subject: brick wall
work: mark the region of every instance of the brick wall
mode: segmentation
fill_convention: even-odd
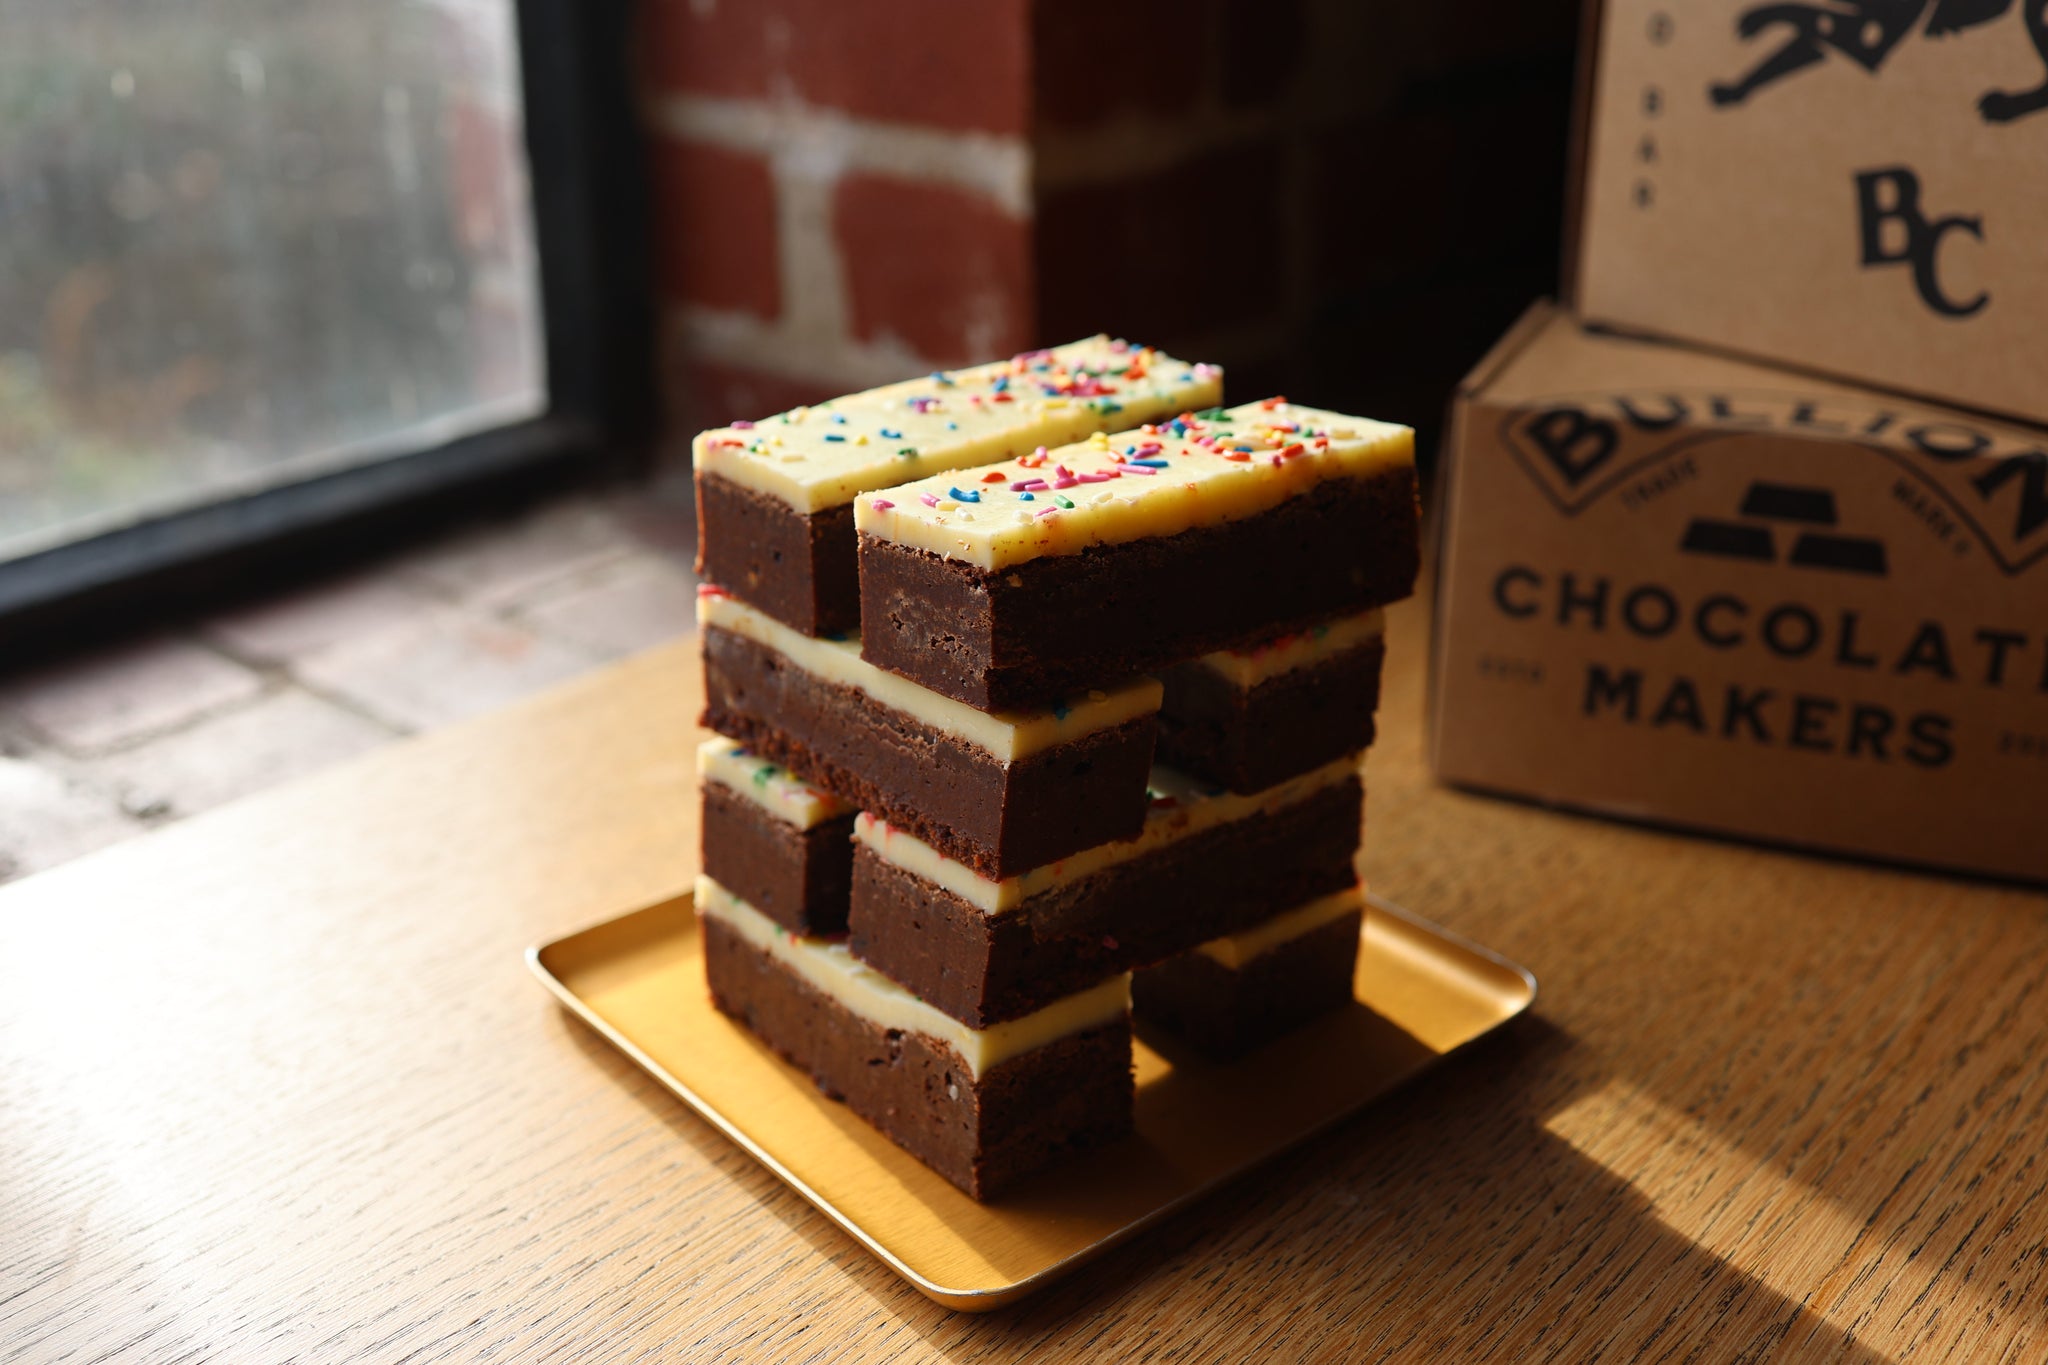
[[[1275,391],[1433,426],[1452,382],[1526,301],[1554,281],[1576,0],[1479,0],[1421,5],[1374,0],[641,0],[643,99],[654,134],[665,318],[663,363],[676,433],[925,370],[1108,329],[1230,364],[1236,395]]]

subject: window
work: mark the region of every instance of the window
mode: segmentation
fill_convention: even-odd
[[[120,581],[187,559],[237,548],[498,467],[554,455],[615,425],[620,410],[591,386],[591,358],[621,334],[600,311],[592,241],[605,204],[574,137],[617,128],[588,90],[625,86],[623,71],[578,69],[575,53],[623,69],[615,6],[509,0],[197,0],[170,6],[127,0],[18,0],[0,46],[0,159],[0,611]]]

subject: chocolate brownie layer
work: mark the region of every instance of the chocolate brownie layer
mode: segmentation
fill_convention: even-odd
[[[987,711],[1020,708],[1184,661],[1210,651],[1287,632],[1410,595],[1420,561],[1413,467],[1402,465],[1368,478],[1329,479],[1262,513],[1159,537],[1092,546],[1076,554],[1045,555],[993,571],[863,533],[859,538],[863,658],[935,691]]]
[[[853,511],[850,503],[810,513],[800,512],[781,499],[700,471],[696,476],[698,529],[697,571],[778,620],[808,635],[850,634],[859,628],[859,603]]]
[[[835,935],[846,931],[852,864],[852,814],[834,818],[806,829],[773,817],[758,804],[717,783],[706,782],[702,789],[702,861],[704,872],[790,931],[806,935]]]
[[[702,634],[707,705],[702,722],[844,800],[909,829],[940,851],[990,877],[1004,877],[1102,843],[1136,836],[1144,821],[1156,715],[1148,715],[1007,761],[893,708],[852,686],[832,683],[795,666],[775,649],[735,632],[709,626]]]
[[[810,634],[850,633],[856,624],[857,594],[851,503],[856,495],[1065,443],[1114,426],[1130,427],[1219,402],[1222,372],[1104,335],[983,365],[932,374],[701,433],[691,443],[698,484],[700,570],[785,624]]]
[[[1109,975],[1149,965],[1353,884],[1363,804],[1362,784],[1355,776],[1281,810],[1208,828],[991,914],[944,887],[889,862],[865,844],[855,846],[849,944],[857,956],[940,1010],[977,1028],[1024,1015]]]
[[[946,1043],[914,1031],[888,1029],[848,1009],[714,918],[702,921],[707,976],[714,1002],[863,1118],[970,1196],[985,1201],[1042,1167],[1131,1131],[1133,1110],[1130,1027],[1127,1019],[1075,1033],[1003,1062],[977,1078]]]
[[[1238,792],[1258,791],[1338,757],[1368,747],[1373,740],[1385,644],[1376,640],[1312,665],[1276,675],[1247,688],[1198,661],[1176,666],[1160,674],[1165,686],[1157,760]]]
[[[1133,982],[1134,1011],[1142,1029],[1159,1027],[1215,1058],[1238,1057],[1321,1015],[1352,1001],[1363,914],[1354,909],[1233,968],[1197,950],[1138,973]]]

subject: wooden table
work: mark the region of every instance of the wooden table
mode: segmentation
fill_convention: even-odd
[[[1371,762],[1370,862],[1377,889],[1532,966],[1545,986],[1536,1013],[1386,1103],[1021,1306],[983,1319],[948,1313],[918,1296],[542,995],[520,960],[526,944],[676,893],[693,873],[691,649],[667,647],[518,707],[104,852],[0,892],[0,1358],[285,1360],[1132,1359],[1615,1358],[2048,1358],[2048,905],[2040,895],[1679,838],[1435,788],[1421,765],[1424,610],[1397,611],[1381,743]]]

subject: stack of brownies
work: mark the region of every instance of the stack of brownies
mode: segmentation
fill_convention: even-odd
[[[696,895],[713,1000],[881,1130],[975,1198],[986,1198],[1060,1156],[1126,1133],[1132,1125],[1132,1012],[1207,1052],[1231,1056],[1350,999],[1362,910],[1354,862],[1363,818],[1359,755],[1371,739],[1382,651],[1380,607],[1411,592],[1419,554],[1411,431],[1273,400],[1222,410],[1219,370],[1098,337],[703,434],[696,442],[703,640],[709,740],[701,751],[705,875]]]

